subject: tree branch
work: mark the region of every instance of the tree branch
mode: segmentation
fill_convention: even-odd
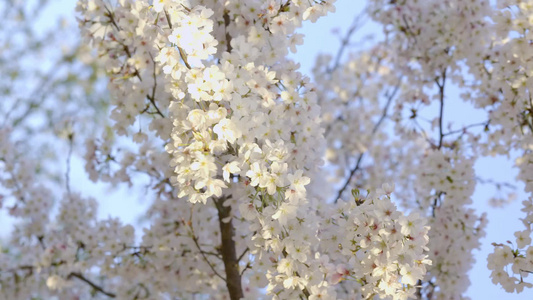
[[[226,36],[226,40],[227,46],[226,44],[227,51],[229,54],[232,50],[231,41],[232,38],[228,31],[228,28],[230,24],[231,20],[228,12],[226,10],[223,15],[225,28],[226,33],[225,38]]]
[[[380,118],[373,128],[371,135],[372,136],[375,134],[387,115],[388,110],[391,104],[393,99],[398,91],[401,83],[398,83],[392,93],[388,96],[386,104],[383,109],[382,114]],[[357,160],[356,165],[352,168],[348,177],[342,187],[337,194],[336,198],[334,199],[334,203],[337,203],[348,186],[352,178],[355,173],[360,167],[360,165],[364,156],[365,152],[362,152],[359,156]]]
[[[185,51],[180,47],[178,47],[178,50],[181,58],[185,65],[188,69],[191,69],[191,67],[188,62],[187,59],[187,55]]]
[[[166,9],[165,8],[164,12],[166,19],[170,29],[173,29],[172,23],[169,15]]]
[[[440,110],[439,113],[439,138],[438,149],[441,149],[443,142],[444,135],[443,132],[443,124],[444,102],[444,93],[446,78],[446,68],[442,73],[442,83],[439,83],[438,78],[434,79],[439,89]]]
[[[238,258],[237,260],[240,261],[249,250],[248,246]]]
[[[356,171],[360,168],[360,164],[363,158],[365,153],[364,152],[359,155],[359,156],[355,166],[351,169],[350,173],[343,186],[339,191],[334,201],[336,204],[348,186],[352,178]]]
[[[77,278],[86,283],[90,285],[94,290],[103,294],[111,298],[115,298],[117,296],[113,293],[105,291],[102,287],[101,287],[97,285],[88,279],[83,276],[82,274],[75,272],[71,273],[70,273],[68,277],[73,277]]]
[[[150,52],[150,57],[153,63],[153,76],[154,84],[152,88],[152,92],[151,96],[149,95],[146,96],[156,110],[157,114],[161,116],[163,118],[165,118],[165,116],[161,111],[156,104],[155,99],[155,95],[157,87],[156,65],[156,63],[151,53]]]
[[[463,134],[465,133],[467,129],[480,126],[483,126],[487,128],[489,126],[490,120],[487,121],[478,123],[471,124],[463,127],[463,128],[455,130],[450,131],[443,134],[443,136],[446,136],[455,134],[459,133]]]
[[[333,73],[340,65],[340,61],[342,57],[344,52],[349,44],[351,36],[360,28],[360,24],[362,21],[363,17],[367,15],[366,13],[366,9],[365,8],[360,14],[356,15],[351,25],[346,34],[342,39],[341,41],[341,45],[339,48],[335,57],[333,66],[329,69],[328,68],[328,73]]]
[[[214,266],[207,257],[205,252],[202,250],[194,231],[192,224],[189,226],[191,230],[191,235],[195,245],[203,258],[208,265],[217,277],[221,278],[223,281],[227,281],[215,268]]]
[[[231,206],[224,206],[225,197],[218,199],[214,199],[215,205],[218,211],[219,224],[221,235],[221,251],[225,268],[226,278],[226,284],[231,300],[238,300],[243,298],[243,293],[241,279],[241,275],[239,271],[239,262],[237,258],[235,241],[233,239],[235,233],[231,217]],[[229,221],[225,222],[223,221],[229,217]]]
[[[70,180],[71,159],[73,148],[74,132],[70,132],[68,136],[69,144],[69,149],[67,158],[66,163],[65,182],[66,189],[69,196],[71,195]]]

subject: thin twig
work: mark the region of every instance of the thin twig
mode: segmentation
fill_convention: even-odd
[[[71,195],[70,180],[71,159],[73,148],[74,132],[70,132],[68,136],[69,144],[68,156],[67,157],[66,163],[65,182],[66,189],[69,196]]]
[[[333,126],[333,123],[337,121],[342,121],[342,114],[329,124],[328,125],[325,130],[324,136],[327,137],[331,131]],[[351,97],[355,99],[359,98],[363,98],[359,95],[360,90],[358,90],[353,93]],[[380,64],[381,64],[382,59],[381,57],[376,61],[374,69],[378,69]],[[365,86],[367,78],[366,76],[361,83],[360,86]],[[343,104],[344,108],[348,106],[350,102],[347,101]]]
[[[393,98],[394,98],[400,87],[400,83],[398,83],[392,93],[388,96],[386,104],[383,109],[382,114],[380,118],[376,124],[375,124],[371,134],[372,137],[376,133],[378,128],[382,123],[386,117]],[[364,156],[365,152],[362,152],[359,156],[357,160],[356,165],[352,168],[348,177],[342,187],[337,194],[336,198],[333,200],[336,204],[348,186],[351,180],[355,173],[359,168]]]
[[[251,267],[250,263],[247,263],[246,265],[240,273],[241,278],[242,277],[246,270],[251,269]]]
[[[476,176],[475,178],[477,182],[477,183],[484,184],[488,184],[496,186],[497,189],[502,189],[500,188],[505,187],[514,190],[518,188],[514,185],[508,182],[498,182],[490,179],[486,179]]]
[[[337,203],[338,201],[349,184],[353,176],[360,166],[360,164],[363,158],[365,153],[364,152],[359,155],[356,165],[351,169],[350,173],[343,186],[338,192],[334,202]]]
[[[248,246],[243,252],[237,259],[237,261],[241,262],[240,261],[249,250]]]
[[[417,127],[419,129],[422,136],[428,143],[432,148],[436,148],[436,146],[433,141],[429,138],[424,129],[419,123],[416,118],[413,118],[412,120],[416,128]]]
[[[361,21],[366,14],[366,10],[363,10],[360,14],[356,15],[354,19],[345,36],[343,37],[341,41],[341,45],[339,48],[335,57],[333,66],[329,69],[328,68],[328,73],[333,73],[340,65],[340,61],[348,45],[349,45],[351,36],[359,29],[361,28],[360,25]]]
[[[442,73],[442,83],[439,83],[438,78],[434,79],[439,89],[440,110],[439,113],[439,138],[438,149],[441,149],[443,142],[444,135],[443,132],[443,124],[444,102],[444,94],[446,78],[446,68]]]
[[[202,250],[197,238],[194,232],[193,226],[191,225],[190,225],[192,240],[193,238],[194,243],[199,251],[201,255],[205,261],[217,277],[221,278],[223,281],[227,281],[225,280],[227,279],[220,275],[213,265],[207,257],[203,250]]]
[[[480,126],[484,126],[486,127],[489,125],[490,121],[489,119],[488,121],[477,123],[471,124],[463,127],[463,128],[455,130],[450,131],[443,134],[443,136],[446,136],[459,133],[464,133],[467,129]]]
[[[28,101],[30,102],[23,113],[12,122],[12,127],[17,127],[17,125],[29,116],[35,109],[40,107],[44,102],[46,98],[50,93],[49,91],[53,89],[54,85],[53,79],[55,78],[54,75],[59,73],[59,68],[61,68],[64,61],[65,63],[65,58],[59,60],[48,70],[47,74],[41,77],[39,83],[35,85],[35,89],[29,93],[28,99],[35,99],[32,101]],[[26,101],[18,100],[9,111],[5,114],[4,119],[4,125],[5,127],[8,121],[12,112],[13,114],[20,104],[26,103]],[[72,56],[75,54],[71,54],[68,56]]]
[[[165,116],[161,111],[156,104],[155,99],[155,95],[157,87],[156,65],[155,61],[151,53],[150,55],[151,59],[154,65],[153,68],[153,77],[154,83],[151,96],[148,95],[146,96],[148,100],[149,100],[156,110],[157,114],[161,116],[163,118],[165,118]]]
[[[167,11],[166,12],[166,8],[164,11],[167,22],[170,28],[171,30],[172,28],[172,23],[169,15]]]
[[[180,47],[178,47],[179,53],[181,58],[185,65],[188,69],[191,69],[191,67],[188,62],[187,59],[187,55],[185,51]]]
[[[67,277],[73,277],[77,278],[86,283],[90,285],[94,290],[103,294],[111,298],[115,298],[117,296],[113,293],[105,291],[102,287],[101,287],[97,285],[88,279],[83,276],[83,275],[79,273],[73,272],[74,273],[69,273],[71,274]]]

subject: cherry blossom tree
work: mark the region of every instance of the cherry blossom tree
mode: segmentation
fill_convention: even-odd
[[[0,245],[0,294],[2,299],[259,299],[463,299],[469,284],[468,275],[488,221],[483,212],[472,209],[472,193],[480,180],[473,167],[478,157],[519,153],[515,165],[528,193],[533,193],[533,102],[530,94],[533,0],[484,0],[368,0],[363,15],[382,27],[382,37],[368,47],[350,48],[350,38],[362,18],[356,17],[336,55],[319,55],[310,80],[287,54],[305,41],[297,28],[335,11],[334,0],[78,0],[77,13],[83,45],[60,59],[90,75],[54,84],[49,90],[63,92],[70,97],[55,97],[36,85],[43,98],[31,95],[1,109],[6,114],[0,133],[0,207],[17,220],[9,238]],[[84,143],[83,157],[87,174],[92,181],[135,187],[139,177],[147,179],[145,197],[150,206],[144,215],[146,227],[127,224],[116,218],[97,218],[99,200],[84,196],[81,188],[70,182],[69,167],[63,177],[50,163],[61,159],[40,156],[34,145],[44,145],[49,136],[63,138],[69,163],[75,141]],[[512,294],[532,288],[533,256],[533,198],[523,199],[523,227],[507,241],[496,241],[486,263],[493,282]],[[486,114],[486,121],[458,128],[445,125],[444,108],[454,102],[467,102]],[[104,78],[110,98],[88,91],[101,83]],[[447,96],[450,85],[462,90],[458,99]],[[50,111],[44,125],[31,114]],[[22,128],[60,128],[51,133]],[[434,108],[435,115],[422,114],[423,108]],[[63,90],[66,82],[82,91]],[[17,87],[6,83],[4,90]]]

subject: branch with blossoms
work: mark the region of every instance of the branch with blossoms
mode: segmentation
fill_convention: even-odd
[[[533,283],[525,281],[529,274],[533,274],[533,245],[531,247],[533,227],[533,198],[530,197],[528,200],[523,201],[523,206],[522,211],[526,213],[526,217],[522,220],[525,230],[514,232],[515,242],[507,241],[509,245],[493,243],[492,245],[495,247],[494,252],[487,257],[487,265],[491,273],[492,282],[503,287],[508,292],[515,292],[520,293],[526,288],[533,288]]]
[[[389,95],[386,95],[386,103],[383,109],[380,117],[374,126],[371,132],[371,138],[377,132],[380,126],[387,116],[389,108],[392,103],[393,98],[395,97],[400,87],[400,84],[397,84],[396,86]],[[335,198],[334,202],[336,203],[340,198],[341,200],[342,195],[349,185],[352,180],[354,175],[359,169],[361,165],[365,152],[362,152],[357,158],[355,166],[351,169],[347,178],[341,188],[338,192]]]
[[[86,169],[92,181],[133,184],[136,173],[148,178],[144,195],[150,205],[144,218],[146,226],[135,236],[135,228],[112,218],[98,220],[96,200],[78,195],[69,184],[53,215],[53,192],[36,183],[37,163],[21,158],[6,130],[0,131],[1,185],[8,193],[8,213],[20,220],[6,251],[0,254],[0,280],[0,296],[7,299],[32,297],[85,298],[97,295],[123,299],[176,298],[253,299],[267,297],[278,299],[393,298],[461,299],[467,288],[467,274],[473,263],[472,249],[479,248],[487,220],[470,206],[477,178],[473,165],[478,154],[508,153],[519,148],[519,177],[532,192],[529,80],[527,71],[533,68],[527,54],[529,43],[525,34],[533,9],[516,5],[509,23],[508,8],[492,7],[488,1],[405,1],[369,0],[365,13],[384,29],[385,37],[373,47],[343,56],[357,26],[350,27],[335,57],[324,55],[317,60],[315,83],[299,72],[299,66],[286,55],[304,41],[297,30],[305,20],[313,21],[335,10],[334,0],[294,1],[289,0],[247,1],[129,1],[80,0],[77,5],[84,42],[94,48],[99,65],[109,77],[110,117],[114,124],[86,141]],[[517,249],[497,243],[489,268],[495,269],[494,281],[516,292],[530,285],[523,282],[529,273],[530,218],[527,212],[526,230],[516,233]],[[464,139],[462,133],[443,129],[445,89],[456,84],[469,91],[460,97],[487,111],[487,130]],[[439,132],[435,139],[418,122],[423,108],[434,104],[439,108],[433,123]],[[500,272],[513,258],[513,276],[506,277]],[[350,186],[361,187],[352,189],[351,198],[343,195]],[[329,183],[327,173],[339,181]],[[466,83],[466,70],[473,80]],[[64,178],[70,182],[68,167]]]
[[[74,277],[86,283],[90,286],[96,291],[105,295],[111,298],[115,298],[116,296],[115,294],[108,292],[103,289],[102,288],[86,278],[81,274],[79,273],[72,273],[68,275],[67,278]]]

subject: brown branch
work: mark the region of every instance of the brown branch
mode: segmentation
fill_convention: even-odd
[[[489,124],[490,124],[490,120],[487,121],[478,123],[476,123],[465,126],[464,127],[460,129],[454,130],[444,133],[443,132],[443,136],[446,136],[459,133],[463,134],[465,133],[467,129],[480,126],[485,126],[483,127],[488,128]]]
[[[107,16],[118,32],[122,31],[121,30],[121,29],[117,24],[114,18],[114,15],[112,11],[104,5],[104,6],[108,13],[104,15]],[[129,49],[129,47],[119,40],[115,38],[114,41],[121,45],[126,54],[128,58],[132,58],[132,55]],[[138,77],[142,83],[142,79],[139,72],[136,68],[134,68],[135,72],[132,74],[137,77]]]
[[[434,217],[436,216],[435,212],[438,207],[440,201],[441,204],[442,202],[442,196],[446,194],[444,193],[446,192],[438,191],[435,196],[433,203],[431,207],[432,217]]]
[[[68,277],[73,277],[77,278],[86,283],[90,285],[94,290],[103,294],[111,298],[115,298],[117,296],[113,293],[105,291],[102,287],[101,287],[97,285],[88,279],[83,276],[82,274],[75,272],[71,273],[70,273]]]
[[[71,277],[75,277],[88,284],[96,291],[101,293],[109,297],[114,298],[117,296],[113,293],[105,291],[101,286],[96,285],[96,284],[85,277],[80,273],[76,272],[71,272],[67,277],[67,279],[70,279]],[[19,270],[29,271],[28,277],[29,275],[30,277],[36,267],[35,266],[27,265],[23,265],[13,269],[7,270],[7,272],[15,272]],[[64,261],[58,261],[60,262],[55,262],[51,263],[52,268],[53,267],[57,267],[62,265],[66,262]],[[42,237],[38,239],[42,242]]]
[[[243,293],[241,279],[241,275],[239,271],[239,262],[237,258],[235,241],[233,239],[235,232],[232,222],[231,215],[231,206],[224,206],[225,197],[213,200],[218,211],[218,216],[221,235],[221,251],[225,268],[226,278],[226,284],[231,300],[238,300],[243,298]],[[230,221],[224,222],[223,220],[227,219],[228,217]]]
[[[151,96],[149,95],[146,96],[156,110],[157,114],[161,116],[163,118],[165,118],[165,116],[161,111],[156,104],[155,99],[155,95],[157,87],[156,65],[156,63],[151,53],[150,52],[150,57],[153,63],[153,76],[154,84],[152,88],[152,92]]]
[[[74,134],[74,132],[70,132],[68,136],[69,145],[69,149],[66,162],[65,182],[66,189],[69,196],[69,198],[71,194],[70,181],[71,159],[73,150]]]
[[[442,83],[439,83],[438,78],[434,79],[439,89],[440,110],[439,113],[439,138],[438,149],[441,149],[443,142],[444,135],[443,132],[443,123],[444,103],[444,93],[446,78],[446,71],[445,69],[442,73]]]
[[[207,264],[217,277],[221,278],[224,281],[228,281],[221,275],[220,275],[206,255],[206,252],[202,250],[197,238],[194,232],[193,226],[191,225],[190,224],[191,234],[191,238],[193,239],[194,243],[196,246],[202,257]]]
[[[106,8],[107,14],[104,14],[105,17],[106,15],[109,19],[111,24],[119,31],[121,30],[120,28],[114,19],[114,15],[112,11],[105,5],[104,6],[105,10]]]
[[[229,26],[231,21],[230,18],[229,14],[226,10],[223,15],[225,28],[226,33],[225,38],[226,36],[226,44],[227,42],[226,49],[227,47],[227,51],[229,54],[232,50],[231,42],[232,38],[228,31],[228,26]]]
[[[154,99],[153,96],[147,95],[147,98],[155,109],[156,109],[156,112],[153,112],[153,114],[156,114],[162,117],[163,118],[165,118],[164,114],[161,111],[156,104]],[[144,112],[146,112],[146,110],[141,111]],[[154,88],[155,90],[155,87]]]
[[[164,11],[166,19],[170,29],[174,28],[172,27],[172,23],[169,15],[167,11],[166,12],[166,8]]]
[[[187,59],[187,55],[184,50],[180,47],[178,47],[178,49],[180,56],[183,61],[185,65],[188,69],[191,69],[191,67],[188,62]]]
[[[248,246],[238,258],[237,260],[240,261],[249,250]]]
[[[242,276],[247,269],[251,269],[251,263],[250,265],[249,261],[240,273],[241,277],[242,277]]]
[[[350,173],[343,186],[339,191],[334,201],[336,204],[348,186],[352,178],[355,173],[360,167],[360,165],[365,153],[364,152],[359,155],[359,156],[355,166],[351,169]]]
[[[417,281],[415,296],[416,299],[422,299],[422,281],[420,280]]]
[[[388,110],[392,102],[392,100],[395,96],[399,89],[401,83],[398,83],[392,93],[388,96],[386,104],[383,109],[382,114],[379,120],[374,126],[372,130],[371,137],[375,134],[387,115]],[[360,165],[364,156],[365,152],[364,152],[359,155],[356,164],[351,170],[350,173],[343,186],[338,192],[334,201],[336,204],[348,186],[351,180],[355,173],[360,167]]]

